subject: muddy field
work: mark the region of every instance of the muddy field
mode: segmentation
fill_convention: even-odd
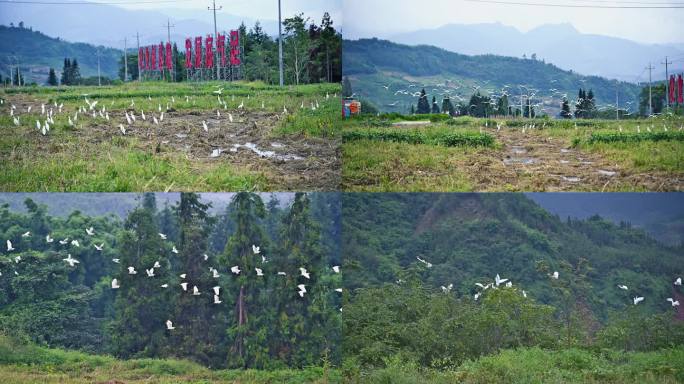
[[[129,108],[125,110],[108,111],[110,120],[81,114],[73,127],[57,134],[41,135],[37,129],[26,131],[26,139],[37,144],[43,153],[59,150],[60,142],[71,139],[67,135],[74,135],[81,142],[97,144],[135,138],[136,148],[152,154],[172,154],[181,155],[197,165],[221,163],[244,170],[262,172],[268,180],[271,190],[337,190],[340,182],[340,148],[337,140],[291,135],[278,135],[274,131],[286,116],[285,114],[256,110],[206,110],[180,111],[170,108],[164,111],[163,116],[157,111],[148,111],[143,121],[140,109]],[[40,102],[29,98],[13,96],[8,101],[16,106],[20,114],[31,104],[34,112],[40,108]],[[128,125],[124,113],[135,114],[135,121]],[[25,116],[24,124],[35,124],[35,120]],[[76,111],[65,107],[64,112],[72,116]],[[125,134],[118,127],[123,123]],[[153,118],[160,122],[155,125]]]
[[[503,130],[497,132],[491,132],[502,145],[501,150],[486,150],[481,159],[472,159],[472,163],[465,164],[468,168],[467,174],[477,183],[479,190],[499,190],[503,186],[508,184],[522,190],[555,191],[605,191],[625,189],[656,191],[684,191],[684,178],[680,175],[673,175],[662,172],[640,172],[622,168],[620,165],[603,158],[598,154],[579,150],[571,147],[567,139],[547,136],[543,131],[534,131],[523,134],[518,130]]]

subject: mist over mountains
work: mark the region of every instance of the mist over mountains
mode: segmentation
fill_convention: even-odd
[[[47,35],[73,42],[83,42],[123,49],[125,37],[128,41],[128,47],[136,47],[136,32],[140,34],[140,45],[167,40],[167,21],[171,18],[171,40],[178,42],[184,41],[185,37],[213,33],[213,14],[204,10],[167,9],[162,12],[149,10],[131,10],[109,5],[37,5],[1,3],[0,8],[0,25],[18,24],[21,20],[28,27],[39,30]],[[258,19],[233,15],[228,12],[223,11],[216,14],[219,31],[226,31],[237,28],[243,22],[250,28]],[[272,35],[277,33],[277,21],[260,19],[261,24],[265,32]],[[323,15],[311,15],[317,18]],[[282,15],[287,18],[292,15]]]
[[[621,38],[581,33],[570,24],[546,24],[526,32],[498,23],[486,23],[484,24],[449,24],[432,29],[426,29],[386,36],[390,41],[412,45],[424,44],[436,46],[454,52],[470,55],[492,54],[505,56],[520,57],[525,55],[529,58],[533,53],[538,58],[566,70],[570,70],[585,75],[592,75],[632,82],[641,82],[648,81],[648,73],[643,70],[650,61],[656,67],[652,75],[654,80],[665,78],[665,67],[659,64],[667,57],[681,59],[675,60],[670,69],[670,73],[684,70],[684,43],[678,44],[648,45]]]

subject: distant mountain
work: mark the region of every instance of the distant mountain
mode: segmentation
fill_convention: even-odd
[[[511,95],[510,102],[521,92],[518,84],[534,89],[537,97],[545,97],[547,113],[553,116],[559,108],[562,94],[566,94],[571,103],[577,96],[578,88],[583,87],[593,90],[598,104],[614,104],[616,83],[619,89],[622,106],[627,102],[634,103],[640,90],[636,84],[612,81],[598,76],[583,76],[540,60],[491,55],[470,56],[427,45],[410,46],[377,39],[345,40],[343,46],[343,72],[352,79],[353,90],[358,95],[377,104],[381,110],[407,112],[409,105],[417,102],[417,96],[395,93],[399,90],[411,88],[412,93],[424,88],[430,97],[434,95],[440,100],[447,90],[454,96],[466,102],[477,86],[484,93],[500,93],[503,87],[508,86],[506,92]],[[389,89],[382,88],[389,85]]]
[[[526,195],[545,209],[561,218],[586,219],[595,215],[599,215],[616,223],[627,222],[636,227],[642,228],[652,236],[666,244],[675,245],[684,244],[684,197],[678,193],[613,193],[609,194],[593,193],[531,193]]]
[[[140,44],[144,45],[167,40],[166,24],[169,18],[174,26],[171,30],[172,41],[181,42],[188,36],[206,35],[214,32],[213,17],[210,12],[175,9],[169,9],[162,12],[142,10],[132,10],[110,5],[51,5],[17,4],[1,3],[0,8],[0,24],[8,25],[13,22],[16,26],[21,20],[26,25],[42,31],[48,35],[59,36],[65,40],[75,42],[84,42],[124,49],[124,38],[128,38],[128,48],[136,46],[136,33],[140,34]],[[237,28],[243,20],[246,25],[251,27],[257,19],[241,17],[224,12],[217,12],[217,22],[219,31],[226,31]],[[277,33],[277,21],[261,20],[262,26],[267,33],[273,34]]]
[[[10,74],[10,68],[14,68],[18,64],[27,84],[35,81],[38,85],[46,83],[50,66],[54,68],[59,79],[63,66],[64,58],[77,58],[82,77],[97,76],[97,46],[83,43],[72,43],[56,38],[50,37],[40,32],[25,28],[0,26],[0,72],[4,77]],[[100,63],[101,75],[112,79],[118,77],[118,63],[124,53],[119,50],[100,46]]]
[[[460,24],[449,24],[433,29],[428,29],[394,35],[388,38],[392,41],[411,45],[426,44],[436,46],[451,51],[471,55],[491,54],[518,57],[536,55],[538,59],[554,64],[560,68],[586,75],[592,75],[633,82],[642,74],[640,81],[647,81],[649,77],[643,75],[643,70],[651,61],[656,67],[652,75],[655,80],[665,78],[664,66],[658,65],[666,55],[672,57],[684,55],[684,44],[648,45],[614,37],[580,33],[570,24],[543,25],[527,32],[522,32],[513,27],[495,23],[466,25]],[[684,62],[676,62],[671,68],[676,71],[684,71]]]

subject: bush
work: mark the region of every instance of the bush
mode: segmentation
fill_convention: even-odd
[[[401,130],[352,130],[342,133],[343,141],[348,142],[360,140],[402,142],[412,144],[425,144],[440,145],[450,147],[458,146],[491,147],[494,145],[494,138],[490,135],[486,133],[471,133],[467,132],[451,133],[441,133],[431,136],[424,132],[419,131]]]

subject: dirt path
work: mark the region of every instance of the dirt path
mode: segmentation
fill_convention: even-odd
[[[339,141],[291,135],[283,136],[273,133],[284,116],[278,113],[255,110],[220,110],[220,115],[215,111],[177,111],[172,108],[164,112],[163,121],[158,111],[147,111],[144,121],[140,109],[128,108],[127,112],[120,110],[108,111],[110,120],[80,113],[72,133],[87,143],[97,144],[123,138],[137,138],[137,148],[150,153],[169,153],[180,154],[198,165],[198,170],[204,164],[224,163],[232,167],[251,171],[264,172],[269,182],[268,190],[319,190],[330,191],[339,189],[341,160]],[[27,97],[16,96],[10,98],[10,102],[16,105],[20,114],[24,114],[28,105],[32,105],[32,113],[40,112],[40,101]],[[57,135],[42,136],[37,130],[31,130],[29,140],[42,141],[39,145],[55,148],[61,138]],[[129,126],[124,112],[135,113],[136,119]],[[21,125],[35,125],[35,118],[25,116]],[[65,107],[62,119],[68,114],[73,117],[75,110]],[[123,124],[126,131],[125,135],[119,130],[119,124]],[[153,123],[153,117],[157,118],[159,124]],[[203,121],[207,127],[205,131]]]
[[[641,173],[622,168],[617,164],[606,159],[595,153],[584,152],[570,147],[570,143],[567,139],[547,136],[543,131],[534,130],[523,133],[519,130],[502,129],[498,132],[491,132],[502,145],[501,150],[485,151],[484,159],[472,163],[468,174],[475,179],[480,190],[500,190],[506,185],[515,190],[554,191],[609,191],[627,189],[642,189],[652,191],[684,191],[684,180],[662,172],[651,172]]]

